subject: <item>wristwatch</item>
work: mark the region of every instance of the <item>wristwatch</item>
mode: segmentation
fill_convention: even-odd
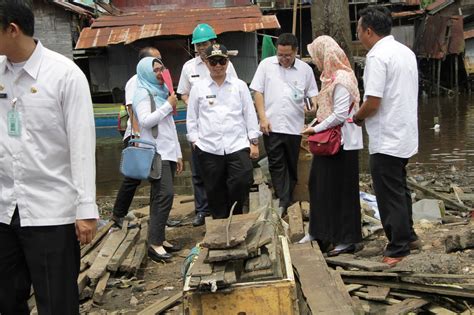
[[[259,144],[258,138],[254,138],[249,140],[251,144],[256,146],[257,145]]]

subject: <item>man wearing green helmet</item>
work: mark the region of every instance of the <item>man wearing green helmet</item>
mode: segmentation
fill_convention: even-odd
[[[216,42],[217,37],[213,28],[207,24],[198,24],[195,28],[192,35],[192,42],[195,46],[195,51],[198,53],[196,57],[186,62],[182,69],[177,91],[181,98],[187,105],[190,92],[195,83],[202,79],[210,78],[210,72],[204,61],[206,58],[206,49]],[[199,226],[204,224],[205,217],[210,214],[207,198],[204,187],[195,152],[192,149],[192,157],[191,161],[192,167],[192,177],[194,192],[195,206],[196,216],[193,222],[193,226]],[[229,77],[234,76],[238,78],[233,64],[229,61],[226,73]]]

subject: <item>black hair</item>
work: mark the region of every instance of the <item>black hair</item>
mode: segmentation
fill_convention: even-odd
[[[359,14],[361,18],[361,25],[364,30],[370,27],[377,35],[381,36],[385,36],[390,35],[392,26],[392,17],[390,11],[386,7],[380,6],[370,6],[362,10],[361,10]]]
[[[149,46],[141,49],[140,50],[138,55],[138,59],[140,60],[146,57],[155,57],[152,51],[158,51],[158,49],[154,47]]]
[[[291,33],[282,33],[278,38],[276,42],[276,45],[286,46],[290,46],[294,49],[296,49],[298,46],[298,41],[296,37],[296,36]]]
[[[31,1],[27,0],[0,0],[0,25],[4,31],[11,23],[17,24],[20,29],[26,36],[33,37],[34,33],[34,16]]]

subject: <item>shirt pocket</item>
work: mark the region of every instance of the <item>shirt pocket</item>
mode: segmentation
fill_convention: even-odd
[[[57,129],[59,125],[59,109],[56,104],[56,100],[52,99],[40,99],[32,97],[23,97],[22,100],[23,109],[22,111],[24,119],[24,126],[26,130],[35,131],[44,131],[48,130]]]

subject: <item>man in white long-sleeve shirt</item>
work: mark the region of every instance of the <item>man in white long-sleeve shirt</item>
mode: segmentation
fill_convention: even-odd
[[[260,133],[255,110],[249,90],[245,82],[236,78],[227,75],[226,70],[229,62],[226,48],[219,44],[214,44],[206,50],[206,63],[210,71],[210,78],[197,82],[191,91],[188,103],[187,120],[188,140],[193,144],[202,172],[204,184],[213,218],[228,218],[233,203],[237,202],[234,213],[242,213],[242,207],[253,179],[253,170],[251,158],[258,159],[258,139]]]
[[[32,284],[35,292],[36,304],[39,314],[79,314],[77,278],[80,264],[80,250],[79,243],[88,244],[95,235],[98,211],[95,201],[95,130],[92,104],[88,83],[84,75],[72,61],[42,46],[40,42],[34,39],[34,16],[28,0],[2,0],[0,4],[0,56],[0,73],[0,128],[2,136],[0,149],[0,314],[29,314],[27,302]]]

